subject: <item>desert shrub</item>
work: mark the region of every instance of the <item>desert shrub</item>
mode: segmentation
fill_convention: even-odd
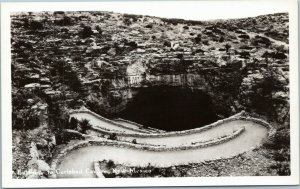
[[[68,33],[69,31],[70,30],[66,28],[62,28],[61,31],[63,33]]]
[[[193,52],[196,53],[204,53],[205,51],[199,48],[200,49],[197,49]]]
[[[113,160],[109,160],[107,163],[107,168],[110,169],[115,167],[115,164]]]
[[[242,58],[249,59],[250,57],[250,53],[246,51],[243,51],[239,53]]]
[[[117,140],[117,134],[115,133],[113,133],[109,135],[108,139],[113,140]]]
[[[274,47],[276,50],[276,52],[288,53],[288,49],[285,48],[284,45],[274,45]]]
[[[13,114],[13,129],[25,129],[25,130],[29,129],[33,129],[39,126],[40,122],[38,115],[37,115],[30,113],[26,113],[27,115],[23,117],[24,116],[20,117],[16,116],[16,114]]]
[[[29,116],[28,115],[25,119],[25,128],[31,129],[35,128],[39,126],[40,122],[38,115],[34,114],[35,113],[30,113]]]
[[[246,34],[246,33],[240,30],[236,30],[236,33],[242,34]]]
[[[28,99],[33,99],[34,101],[41,100],[37,95],[35,91],[28,91],[25,89],[21,89],[17,91],[19,92],[13,94],[12,97],[12,109],[13,107],[12,116],[12,128],[15,129],[32,129],[38,127],[40,123],[39,116],[39,111],[36,111],[27,107],[31,105],[28,103]]]
[[[290,165],[288,162],[278,162],[270,166],[271,169],[275,169],[278,175],[281,176],[289,176],[291,174]]]
[[[204,23],[202,21],[188,20],[181,19],[171,18],[161,18],[162,21],[166,23],[174,25],[181,24],[196,25],[200,25]]]
[[[116,178],[116,174],[114,173],[103,173],[104,177],[107,178]]]
[[[100,34],[102,34],[103,31],[102,30],[98,24],[95,28],[98,32]]]
[[[71,25],[72,23],[72,19],[70,17],[66,16],[64,16],[64,17],[60,19],[54,20],[54,24],[56,25],[63,26]]]
[[[166,177],[172,177],[177,176],[175,174],[175,170],[174,170],[170,167],[168,168],[166,168],[163,176]]]
[[[282,163],[284,164],[278,164],[278,166],[276,170],[277,170],[278,175],[283,176],[287,176],[291,174],[290,168],[290,164],[286,163]]]
[[[81,107],[82,105],[81,101],[80,100],[76,98],[73,98],[71,99],[66,102],[66,106],[71,109],[76,109]]]
[[[91,123],[90,125],[89,120],[85,119],[84,119],[80,121],[79,120],[79,124],[81,132],[85,134],[87,130],[91,128]]]
[[[136,49],[138,46],[136,42],[132,41],[130,42],[125,43],[125,45],[126,45],[132,48],[132,49]]]
[[[279,131],[277,130],[273,137],[263,144],[264,148],[272,150],[270,154],[269,153],[269,158],[270,158],[276,161],[277,162],[273,164],[269,167],[272,169],[275,169],[278,175],[282,176],[285,175],[290,175],[290,149],[290,131],[287,129],[283,129]]]
[[[27,19],[29,18],[24,18],[20,20],[23,22],[22,26],[23,24],[24,28],[29,29],[34,31],[36,30],[40,30],[44,28],[44,27],[43,23],[37,20]]]
[[[150,176],[155,177],[153,176],[161,175],[161,171],[160,168],[155,167],[151,170],[150,175]]]
[[[33,47],[30,43],[23,40],[20,40],[16,41],[13,45],[13,47],[17,49],[23,47],[27,49],[33,49]]]
[[[148,24],[144,27],[151,29],[153,28],[153,25],[152,24]]]
[[[67,79],[64,81],[68,82],[65,84],[68,84],[71,90],[78,92],[81,91],[82,87],[81,89],[82,85],[76,72],[72,71],[71,70],[68,74],[67,73],[65,78]]]
[[[80,34],[82,38],[86,38],[91,37],[92,34],[93,36],[93,32],[90,26],[82,26],[82,30],[79,32],[79,36]]]
[[[254,36],[256,37],[251,39],[251,44],[255,46],[256,46],[260,44],[262,44],[266,46],[267,47],[269,47],[271,44],[271,42],[268,38],[260,36],[256,35],[258,36]]]
[[[176,25],[180,23],[183,23],[185,21],[182,19],[171,18],[171,19],[164,18],[160,20],[164,21],[166,23],[174,25]]]
[[[222,30],[217,28],[218,27],[214,27],[212,30],[213,33],[221,35],[225,35],[225,34]]]
[[[29,25],[30,29],[35,30],[40,30],[44,28],[42,23],[38,21],[32,20],[33,21],[29,21]]]
[[[92,86],[92,90],[95,92],[100,92],[100,89],[99,85],[95,84]]]
[[[198,34],[194,39],[196,43],[200,43],[201,41],[201,34]]]
[[[137,140],[135,139],[133,139],[132,142],[133,144],[137,144]]]
[[[123,23],[128,26],[132,24],[131,19],[126,17],[123,19]]]
[[[34,92],[33,91],[29,91],[25,89],[19,89],[17,93],[13,94],[12,99],[12,104],[13,110],[21,109],[27,106],[28,104],[27,99],[34,98],[35,96]],[[14,110],[13,112],[15,112]]]
[[[245,34],[241,34],[243,35],[239,35],[238,37],[244,39],[250,39],[249,35]]]
[[[281,59],[285,59],[288,57],[284,54],[286,53],[278,52],[273,52],[269,53],[267,50],[262,56],[264,58],[268,58]]]
[[[277,151],[273,154],[273,158],[274,160],[279,162],[288,161],[290,158],[289,153],[288,155],[285,151],[281,150],[282,151]]]
[[[201,25],[204,23],[202,21],[190,20],[186,20],[185,23],[189,25]]]
[[[268,149],[278,150],[284,148],[289,148],[290,144],[290,131],[287,129],[281,131],[277,131],[274,135],[269,141],[265,142],[263,146]]]
[[[250,50],[254,48],[251,46],[246,45],[242,45],[238,48],[243,49]]]
[[[56,15],[60,15],[58,14],[64,15],[66,13],[63,11],[54,11],[53,13],[54,17]]]
[[[169,41],[164,41],[163,45],[167,47],[171,47],[171,42]]]
[[[129,14],[124,14],[123,17],[126,18],[127,18],[133,21],[133,22],[137,22],[139,18],[143,18],[142,17],[141,15]]]
[[[73,117],[70,119],[69,128],[70,129],[76,130],[78,126],[78,120],[76,118]]]
[[[209,44],[209,40],[205,39],[207,40],[203,40],[202,42],[203,44],[208,46]]]
[[[227,53],[231,47],[232,46],[228,43],[227,44],[226,42],[225,47]]]
[[[74,133],[66,132],[62,131],[62,132],[57,134],[56,136],[55,134],[57,145],[61,144],[65,144],[69,142],[71,140],[84,140],[85,138],[78,134]]]
[[[67,116],[64,117],[61,109],[60,106],[59,102],[58,102],[54,100],[49,97],[48,100],[46,97],[46,101],[48,105],[48,114],[49,120],[48,118],[49,123],[52,127],[52,129],[54,132],[55,133],[59,133],[64,129],[69,127],[68,122],[69,124],[69,117]]]
[[[59,110],[51,119],[52,120],[51,125],[53,125],[53,127],[52,129],[55,135],[55,137],[58,145],[59,144],[65,144],[69,142],[70,140],[79,139],[81,140],[84,139],[81,135],[74,133],[69,133],[64,131],[64,129],[70,129],[69,116],[64,116],[66,117],[61,118],[61,114]]]
[[[22,129],[24,125],[23,121],[24,122],[25,121],[21,118],[16,116],[18,115],[14,112],[12,114],[12,128],[15,129]]]
[[[223,36],[222,35],[219,39],[219,43],[220,41],[221,43],[225,41],[223,40],[225,40]]]

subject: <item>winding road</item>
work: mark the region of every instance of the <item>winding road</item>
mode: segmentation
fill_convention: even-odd
[[[107,130],[113,132],[126,133],[130,134],[143,133],[150,133],[150,132],[145,130],[134,127],[127,124],[120,124],[114,121],[108,119],[96,114],[96,113],[84,109],[78,112],[74,112],[70,114],[70,118],[73,117],[79,120],[87,119],[91,125],[92,125],[101,129]]]
[[[190,163],[194,163],[223,158],[228,158],[253,149],[261,145],[263,140],[268,137],[269,130],[265,125],[255,121],[240,119],[234,119],[234,120],[219,124],[215,127],[198,132],[180,135],[165,133],[165,137],[160,134],[147,134],[150,136],[138,138],[138,142],[146,144],[159,144],[160,146],[149,148],[147,149],[139,147],[142,144],[131,144],[128,146],[117,145],[127,142],[113,141],[97,145],[82,147],[72,151],[62,158],[56,169],[60,171],[60,174],[57,174],[57,178],[92,178],[96,176],[92,171],[94,161],[100,161],[104,159],[133,166],[146,166],[149,164],[161,167]],[[191,142],[212,141],[216,141],[221,135],[233,133],[234,130],[244,128],[244,132],[229,140],[224,142],[198,148],[192,147]],[[188,145],[192,148],[173,150],[175,148],[184,145]],[[122,139],[126,139],[125,135]],[[154,148],[160,149],[156,151]]]

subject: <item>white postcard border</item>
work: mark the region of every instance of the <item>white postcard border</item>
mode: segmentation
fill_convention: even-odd
[[[51,3],[2,3],[1,6],[1,98],[1,105],[2,145],[2,175],[3,187],[63,187],[100,187],[147,186],[212,186],[245,185],[292,185],[299,184],[299,108],[298,57],[298,16],[297,9],[298,5],[296,0],[282,0],[289,4],[290,28],[290,106],[291,144],[291,176],[273,176],[269,177],[265,176],[237,177],[204,177],[182,178],[130,178],[122,179],[118,178],[110,179],[44,179],[37,180],[29,179],[12,179],[12,139],[11,116],[12,107],[11,106],[11,76],[10,29],[10,12],[23,11],[60,10],[95,10],[96,6],[101,12],[101,2],[96,2],[83,3],[73,2],[63,3],[59,2]],[[272,1],[263,0],[271,5],[277,2],[283,2],[278,0]],[[111,6],[115,6],[117,2],[111,2]],[[236,3],[239,1],[228,1],[228,3]],[[185,3],[182,1],[174,1],[177,3]],[[172,6],[173,1],[167,1]],[[136,3],[134,1],[125,3]],[[205,4],[206,1],[200,1]],[[157,3],[156,1],[151,3]]]

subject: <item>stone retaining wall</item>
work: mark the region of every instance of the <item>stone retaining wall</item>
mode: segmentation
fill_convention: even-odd
[[[150,127],[144,128],[146,127],[142,125],[135,122],[134,122],[120,118],[116,118],[118,119],[114,119],[114,121],[119,121],[126,122],[130,124],[134,125],[140,128],[140,129],[144,129],[144,130],[157,132],[161,133],[162,132],[166,132],[166,131]]]
[[[140,128],[143,128],[144,126],[135,122],[134,122],[120,118],[116,118],[118,119],[114,119],[113,121],[119,121],[126,122],[130,124],[134,125]]]
[[[105,122],[116,126],[122,128],[129,130],[138,132],[143,133],[149,133],[140,129],[137,129],[122,125],[112,121],[112,120],[105,118],[96,113],[89,110],[85,108],[86,109],[80,110],[74,110],[69,113],[71,119],[72,115],[72,114],[81,113],[86,113],[90,114],[94,116],[98,119]]]
[[[117,136],[124,137],[146,138],[148,138],[167,137],[174,136],[179,136],[193,134],[202,132],[226,123],[237,120],[242,120],[251,121],[255,123],[259,124],[269,129],[269,135],[273,135],[276,130],[268,123],[265,121],[261,119],[250,117],[245,117],[245,112],[243,111],[241,112],[236,114],[230,117],[224,119],[202,127],[188,130],[180,131],[167,132],[163,133],[158,133],[144,134],[140,133],[132,134],[116,132]],[[90,128],[97,132],[108,135],[113,134],[110,131],[95,127]]]
[[[111,132],[105,129],[98,127],[92,126],[91,129],[97,132],[99,132],[103,134],[110,134],[115,133],[119,136],[129,137],[144,138],[152,138],[163,137],[178,136],[187,135],[191,134],[198,133],[205,131],[218,126],[224,123],[231,122],[229,121],[239,120],[242,116],[244,113],[243,111],[230,117],[224,119],[202,127],[193,129],[181,131],[176,131],[161,133],[153,133],[149,134],[137,133],[132,134],[119,132]]]
[[[94,145],[98,146],[99,145],[114,146],[124,148],[129,148],[138,150],[155,151],[174,151],[194,149],[201,148],[205,148],[211,146],[220,144],[228,141],[235,138],[245,131],[245,128],[242,128],[237,131],[232,134],[232,135],[219,139],[205,143],[193,145],[173,147],[156,146],[152,146],[145,144],[134,144],[127,142],[116,141],[102,140],[95,140],[83,141],[71,146],[67,147],[59,153],[59,154],[56,158],[52,160],[51,167],[52,173],[49,178],[56,178],[55,170],[64,157],[70,152],[79,148]],[[223,123],[236,120],[243,120],[252,121],[265,127],[269,130],[268,134],[268,138],[274,135],[276,131],[270,124],[265,121],[261,119],[250,117],[243,117],[244,112],[239,113],[233,116],[216,122],[207,126],[198,129],[197,132],[209,129],[217,126]],[[260,145],[252,148],[251,150],[253,150],[260,147]],[[229,158],[237,156],[237,154]],[[181,131],[177,133],[182,133]],[[165,135],[164,133],[160,135]],[[214,159],[217,160],[219,159]]]
[[[242,120],[251,121],[255,123],[259,124],[265,127],[269,130],[268,134],[268,138],[272,137],[276,132],[276,129],[267,122],[261,119],[257,118],[249,117],[245,117],[241,116],[240,119]]]
[[[75,130],[69,129],[63,129],[63,132],[75,135],[80,136],[81,138],[85,138],[89,136],[85,134],[83,134],[80,132]]]
[[[128,148],[137,150],[148,151],[153,151],[157,152],[164,151],[174,151],[187,150],[203,148],[224,143],[230,140],[235,138],[245,131],[245,128],[241,128],[235,132],[231,135],[223,138],[220,138],[216,140],[194,145],[190,145],[174,147],[151,146],[144,144],[134,144],[127,142],[120,141],[102,140],[93,140],[83,141],[73,145],[69,146],[62,150],[56,158],[52,160],[51,167],[51,173],[50,178],[56,178],[56,174],[55,171],[62,160],[66,155],[72,151],[76,150],[76,149],[88,146],[112,146],[122,148]],[[95,170],[95,172],[100,171],[101,174],[101,171],[99,170]],[[99,175],[98,175],[95,173],[97,176],[101,176]]]

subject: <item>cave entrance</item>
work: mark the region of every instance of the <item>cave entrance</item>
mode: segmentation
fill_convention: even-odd
[[[119,117],[147,126],[168,131],[178,131],[200,127],[213,122],[218,119],[213,109],[212,101],[209,95],[202,91],[188,88],[164,86],[158,86],[156,87],[141,88],[138,93],[127,106],[126,109],[119,113]]]

